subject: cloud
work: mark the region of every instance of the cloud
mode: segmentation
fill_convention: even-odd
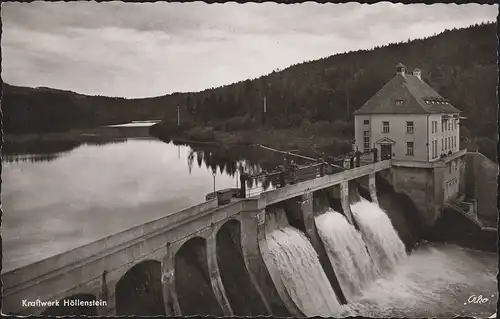
[[[223,4],[179,3],[67,2],[36,2],[27,3],[2,3],[3,34],[2,41],[2,77],[6,82],[17,85],[54,87],[89,94],[134,97],[154,96],[179,91],[196,91],[258,76],[289,65],[352,50],[365,49],[392,42],[433,35],[447,29],[496,19],[497,6],[469,4],[402,5],[383,2],[371,6],[357,3],[339,4],[320,4],[309,2],[303,4],[285,5],[273,3]]]

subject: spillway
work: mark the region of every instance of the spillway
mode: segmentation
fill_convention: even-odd
[[[355,219],[358,224],[369,253],[374,263],[378,273],[382,275],[392,271],[397,265],[406,260],[407,256],[404,245],[398,235],[386,213],[375,203],[370,202],[364,199],[360,199],[362,200],[351,205],[351,210]]]
[[[360,295],[363,288],[375,280],[379,274],[368,252],[364,241],[360,232],[355,229],[342,214],[330,209],[323,214],[315,218],[316,227],[327,252],[330,261],[334,269],[342,289],[348,301],[351,301],[356,295]]]
[[[272,259],[274,265],[279,272],[286,290],[299,309],[308,317],[316,316],[327,317],[336,317],[344,315],[344,309],[339,303],[335,293],[328,280],[328,279],[321,266],[316,252],[306,236],[291,226],[277,228],[266,235],[266,239]]]

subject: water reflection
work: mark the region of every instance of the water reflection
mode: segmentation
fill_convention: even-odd
[[[261,163],[255,160],[247,158],[242,158],[241,154],[230,150],[215,149],[213,148],[209,150],[194,146],[191,146],[187,156],[187,160],[189,172],[192,171],[195,160],[200,169],[203,165],[207,169],[215,173],[218,171],[223,174],[239,179],[239,175],[244,172],[253,175],[263,174],[265,172],[274,170],[276,167],[271,164],[271,162]],[[263,190],[267,190],[271,187],[276,187],[279,181],[277,176],[263,176],[261,177],[247,180],[247,188],[257,188],[262,187]],[[267,166],[267,170],[264,166],[263,165]]]
[[[263,171],[258,161],[244,159],[229,152],[213,148],[178,146],[151,138],[111,139],[93,136],[85,136],[69,143],[66,135],[64,143],[60,137],[30,143],[26,142],[8,145],[4,158],[2,177],[3,233],[3,265],[5,270],[16,268],[99,239],[123,230],[176,212],[184,208],[201,203],[214,188],[213,170],[216,169],[215,184],[217,190],[238,187],[239,171],[258,172]]]
[[[21,162],[28,162],[32,163],[39,162],[48,162],[53,161],[70,152],[84,145],[89,145],[101,147],[111,144],[126,143],[128,139],[112,139],[95,136],[91,137],[83,137],[70,140],[35,139],[33,139],[22,141],[16,141],[8,140],[4,142],[2,153],[2,162],[10,163]]]

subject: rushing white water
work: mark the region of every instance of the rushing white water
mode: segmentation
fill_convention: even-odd
[[[360,232],[356,230],[354,226],[349,223],[345,217],[341,214],[332,210],[330,210],[325,213],[315,218],[316,227],[323,243],[327,251],[328,256],[343,291],[348,301],[352,300],[354,296],[360,295],[362,289],[375,280],[378,276],[377,270],[368,252]]]
[[[498,295],[495,277],[497,272],[496,255],[461,248],[455,245],[423,243],[416,247],[411,256],[407,256],[405,248],[387,215],[377,204],[364,200],[350,206],[355,219],[360,228],[359,232],[340,214],[331,210],[315,218],[315,223],[349,304],[343,306],[339,304],[311,244],[301,232],[278,220],[276,230],[268,232],[266,237],[272,261],[278,270],[286,290],[294,302],[306,316],[322,316],[343,317],[348,315],[374,317],[449,317],[460,316],[489,317],[495,312]]]
[[[407,258],[405,247],[398,235],[386,213],[375,203],[370,202],[362,198],[361,201],[351,205],[351,210],[356,221],[361,231],[371,257],[380,274],[386,274],[393,270],[396,266]]]
[[[495,312],[498,295],[496,276],[498,271],[496,254],[477,251],[462,248],[455,245],[441,243],[437,244],[429,243],[424,243],[416,247],[405,263],[399,264],[391,274],[380,278],[363,290],[363,295],[350,302],[348,307],[352,309],[351,315],[355,316],[378,317],[386,318],[393,317],[448,317],[463,316],[481,318],[487,318]],[[475,302],[474,297],[481,295],[482,302]]]
[[[327,277],[323,270],[316,253],[312,245],[306,237],[301,232],[290,226],[276,229],[267,234],[266,239],[272,258],[274,265],[278,270],[282,279],[285,288],[294,302],[307,317],[317,316],[327,317],[338,316],[345,311],[338,301],[335,293],[329,282]]]

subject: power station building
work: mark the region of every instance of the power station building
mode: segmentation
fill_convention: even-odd
[[[436,167],[445,165],[444,171],[438,180],[442,180],[444,201],[457,197],[463,193],[460,189],[460,167],[465,165],[465,161],[459,158],[466,154],[459,149],[460,133],[460,111],[422,80],[421,71],[416,68],[410,75],[406,71],[405,66],[400,63],[396,66],[396,75],[360,108],[354,112],[355,135],[354,150],[366,153],[376,148],[381,160],[391,159],[395,161],[408,164],[412,163],[416,166],[434,163]]]

